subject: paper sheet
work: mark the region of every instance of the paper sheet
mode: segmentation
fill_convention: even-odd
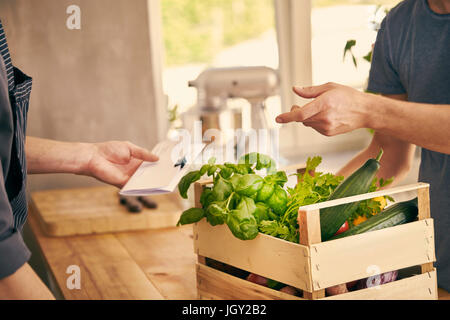
[[[119,193],[122,195],[142,196],[173,192],[176,187],[183,176],[189,171],[189,167],[193,164],[195,160],[202,152],[206,145],[203,143],[189,146],[185,149],[181,143],[167,140],[160,143],[152,150],[152,153],[158,155],[160,161],[154,162],[143,162]]]

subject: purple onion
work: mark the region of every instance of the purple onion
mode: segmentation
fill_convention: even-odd
[[[379,275],[372,276],[368,278],[359,280],[357,287],[358,289],[362,289],[376,287],[376,286],[385,284],[396,280],[398,275],[398,270],[394,271],[383,273]]]

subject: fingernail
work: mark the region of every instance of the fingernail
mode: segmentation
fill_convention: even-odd
[[[281,117],[277,117],[276,120],[277,123],[282,123],[282,118]]]
[[[304,87],[297,86],[293,87],[296,89],[294,90],[299,90],[300,91],[304,89]]]

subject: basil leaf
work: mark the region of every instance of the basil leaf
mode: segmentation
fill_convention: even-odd
[[[214,186],[212,190],[212,193],[215,200],[224,200],[228,197],[229,197],[233,190],[232,187],[231,183],[224,179],[219,175],[218,174],[216,180],[215,178]]]
[[[187,199],[187,192],[191,184],[197,181],[201,178],[202,174],[198,171],[194,171],[187,173],[180,181],[178,185],[178,189],[181,196],[185,199]]]
[[[256,206],[253,199],[246,197],[242,197],[240,201],[235,210],[231,210],[227,216],[226,222],[230,230],[234,236],[242,240],[250,240],[255,238],[258,234],[258,229],[257,222],[253,214],[256,210]]]
[[[201,220],[205,215],[205,213],[203,209],[199,208],[192,208],[183,212],[177,224],[177,226],[190,224],[195,223]]]
[[[266,204],[278,215],[280,216],[280,215],[284,214],[287,208],[288,197],[286,192],[283,188],[276,184],[274,192],[271,197],[267,200]]]
[[[251,196],[258,192],[263,186],[264,182],[264,181],[259,175],[253,174],[249,174],[241,176],[235,185],[235,191],[239,194],[245,196]]]
[[[253,215],[253,214],[256,210],[256,206],[254,200],[248,197],[242,197],[240,202],[239,203],[236,208],[237,210],[244,211],[248,213],[248,215]]]
[[[211,203],[208,207],[206,211],[206,217],[208,222],[213,226],[224,224],[225,222],[226,217],[228,213],[226,207],[226,201],[216,201]]]
[[[247,215],[244,211],[236,210],[231,210],[227,218],[227,224],[230,230],[234,236],[241,240],[251,240],[255,238],[259,233],[256,220],[252,215]]]
[[[211,166],[208,164],[206,164],[202,166],[200,170],[200,173],[202,176],[206,174],[210,168]]]
[[[286,173],[283,171],[279,171],[274,174],[268,175],[263,179],[266,181],[266,182],[280,185],[282,188],[284,185],[288,180]]]
[[[214,165],[211,165],[207,171],[207,175],[210,176],[215,175],[213,174],[217,171],[218,167]]]
[[[214,201],[214,199],[211,188],[205,188],[202,193],[199,200],[203,207],[203,208],[207,208],[212,201]]]
[[[274,185],[270,183],[264,183],[262,187],[258,192],[257,194],[256,201],[260,202],[264,202],[268,200],[272,195],[275,189]]]
[[[256,204],[255,202],[256,209],[253,214],[257,222],[258,223],[259,223],[264,220],[269,220],[269,212],[270,208],[265,204],[261,202],[257,202]]]
[[[275,172],[276,170],[276,164],[274,160],[268,156],[254,152],[250,153],[243,156],[239,159],[239,164],[243,164],[251,166],[252,166],[256,164],[255,170],[260,170],[264,168],[267,170],[267,174],[271,174]]]
[[[210,165],[214,165],[216,162],[216,158],[215,157],[211,157],[208,161],[209,166]]]

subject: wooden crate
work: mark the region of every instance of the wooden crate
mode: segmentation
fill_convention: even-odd
[[[260,233],[254,240],[243,241],[234,237],[226,225],[212,227],[204,219],[194,225],[194,249],[198,256],[197,271],[197,285],[199,299],[302,299],[298,297],[264,287],[207,266],[206,258],[215,260],[228,265],[278,281],[302,290],[304,299],[437,299],[437,287],[436,270],[432,267],[435,259],[433,219],[430,218],[429,194],[429,184],[419,183],[411,185],[403,186],[302,207],[299,209],[298,218],[300,229],[300,245]],[[320,221],[319,214],[320,209],[382,196],[399,194],[412,191],[417,192],[419,208],[418,220],[411,223],[321,243]],[[418,273],[390,283],[339,295],[326,297],[325,288],[387,272],[407,268],[420,265]],[[199,200],[204,187],[212,181],[202,181],[195,184],[196,206],[201,207]]]

